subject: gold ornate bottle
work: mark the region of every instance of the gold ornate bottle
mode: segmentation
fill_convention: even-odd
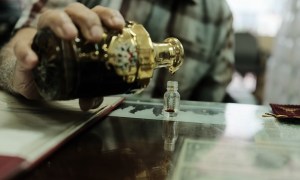
[[[92,97],[119,94],[128,93],[137,93],[143,90],[148,84],[153,74],[155,69],[164,67],[169,69],[170,73],[174,73],[179,69],[183,62],[184,51],[181,43],[175,38],[167,38],[161,43],[153,43],[148,33],[142,25],[134,22],[128,22],[122,32],[113,31],[109,31],[105,33],[102,40],[97,43],[88,42],[80,36],[74,40],[70,41],[63,40],[59,38],[49,29],[43,29],[38,32],[33,41],[32,47],[39,57],[39,63],[33,72],[36,84],[41,96],[48,100],[64,100],[82,97]]]

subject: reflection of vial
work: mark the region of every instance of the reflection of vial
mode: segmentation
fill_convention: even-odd
[[[164,150],[167,151],[174,151],[176,142],[178,137],[178,122],[176,121],[170,121],[166,120],[164,121],[163,122],[163,131],[162,136],[164,140]]]
[[[164,115],[167,117],[173,117],[177,116],[179,110],[180,96],[179,92],[178,91],[178,82],[176,81],[168,81],[167,84],[167,90],[164,95]]]

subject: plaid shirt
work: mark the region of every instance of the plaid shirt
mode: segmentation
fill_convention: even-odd
[[[182,43],[185,50],[185,61],[180,70],[175,73],[175,75],[171,75],[164,69],[156,70],[153,78],[149,85],[141,96],[162,97],[166,89],[166,82],[169,80],[177,80],[179,84],[179,91],[182,99],[219,102],[223,100],[227,86],[231,80],[234,69],[234,34],[232,26],[233,20],[232,14],[225,0],[187,0],[183,1],[177,0],[77,0],[89,7],[100,5],[120,10],[121,14],[127,19],[143,24],[149,33],[153,42],[160,42],[167,37],[173,36],[179,39]],[[31,0],[35,3],[26,2],[24,12],[16,27],[17,28],[24,26],[35,26],[39,15],[44,8],[62,8],[74,1],[70,0]]]

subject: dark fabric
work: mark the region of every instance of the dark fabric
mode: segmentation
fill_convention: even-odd
[[[0,3],[0,43],[0,47],[2,46],[9,40],[10,36],[11,33],[17,21],[21,14],[21,10],[20,1],[18,0],[1,0]]]

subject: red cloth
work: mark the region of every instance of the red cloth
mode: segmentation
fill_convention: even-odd
[[[300,118],[300,105],[292,105],[276,104],[270,104],[271,107],[273,112],[274,117],[278,118],[279,119],[291,119]]]

